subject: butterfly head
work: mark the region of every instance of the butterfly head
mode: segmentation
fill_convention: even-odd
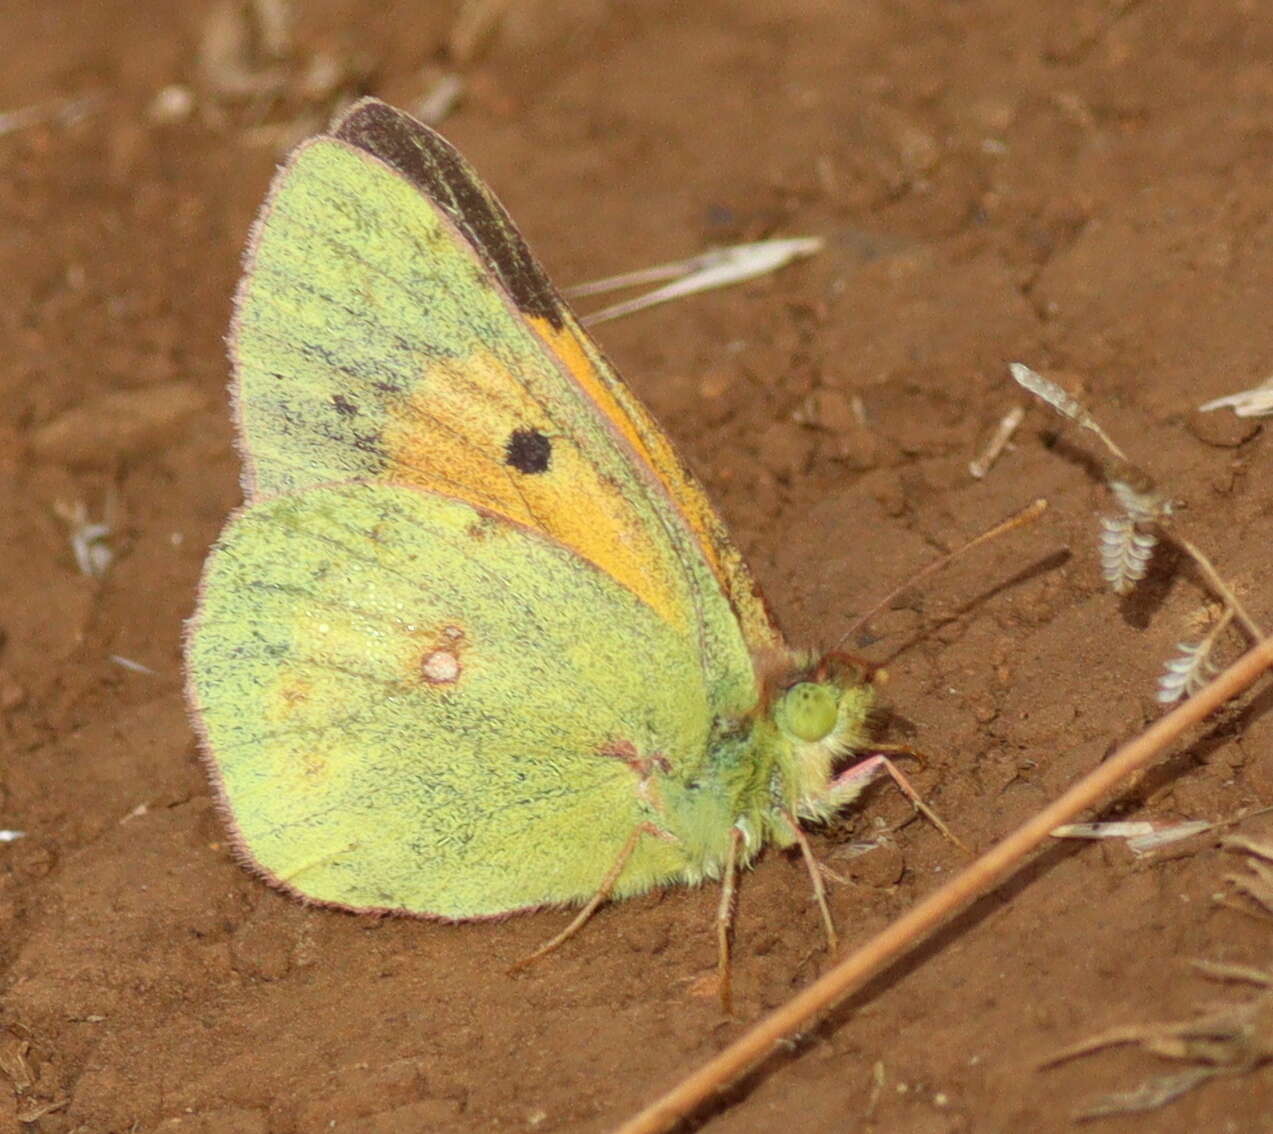
[[[868,742],[868,718],[875,698],[870,668],[856,659],[835,652],[796,668],[771,700],[771,718],[779,739],[776,766],[778,777],[777,792],[785,809],[804,820],[824,821],[856,795],[861,786],[850,787],[850,780],[837,778],[835,771]]]

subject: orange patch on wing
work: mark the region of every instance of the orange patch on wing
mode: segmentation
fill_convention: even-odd
[[[589,398],[609,421],[614,425],[638,456],[653,470],[657,471],[657,465],[642,433],[638,431],[630,417],[614,396],[609,384],[605,382],[568,323],[557,331],[546,319],[528,318],[527,322],[545,343],[552,354],[561,361]]]
[[[676,568],[663,546],[652,539],[646,522],[615,482],[601,475],[570,438],[560,435],[543,409],[492,354],[484,354],[426,369],[412,395],[386,427],[381,441],[391,460],[391,480],[449,495],[548,535],[580,554],[645,602],[671,625],[685,628],[691,616],[687,604],[675,591]],[[505,446],[516,432],[536,431],[546,437],[551,450],[544,470],[528,473],[510,465]]]
[[[746,639],[754,649],[781,644],[781,638],[741,556],[731,544],[726,531],[704,490],[676,452],[675,448],[635,398],[621,399],[616,393],[617,380],[602,372],[584,345],[585,333],[569,318],[558,331],[547,320],[528,317],[527,321],[569,373],[657,479],[676,509],[686,521],[712,571],[731,602],[743,626]]]

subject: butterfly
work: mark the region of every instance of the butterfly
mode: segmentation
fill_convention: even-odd
[[[661,885],[734,877],[766,845],[809,847],[803,831],[848,804],[879,769],[882,756],[840,769],[865,742],[873,689],[852,659],[789,648],[703,489],[555,290],[500,204],[455,149],[434,131],[382,102],[366,98],[297,149],[278,172],[251,236],[230,335],[245,500],[209,554],[186,644],[188,695],[215,790],[242,860],[276,886],[312,903],[464,920],[633,895]]]

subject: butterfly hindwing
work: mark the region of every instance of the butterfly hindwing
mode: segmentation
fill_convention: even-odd
[[[693,778],[705,756],[710,714],[693,647],[625,588],[554,540],[464,502],[406,486],[358,483],[314,488],[250,505],[233,518],[209,561],[188,651],[192,695],[223,801],[248,855],[270,878],[310,898],[356,908],[404,909],[447,917],[475,917],[590,897],[638,823],[662,821],[641,758],[676,752],[681,776]],[[644,838],[625,873],[621,891],[642,890],[685,869],[684,853],[672,839]]]

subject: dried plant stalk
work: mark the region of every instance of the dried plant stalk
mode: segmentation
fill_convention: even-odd
[[[1147,574],[1152,555],[1175,508],[1169,496],[1156,487],[1152,478],[1129,460],[1083,405],[1053,382],[1019,362],[1009,365],[1013,379],[1063,416],[1098,435],[1115,460],[1104,462],[1105,482],[1120,510],[1117,515],[1100,517],[1099,554],[1103,576],[1117,595],[1128,595]],[[1168,704],[1195,693],[1217,671],[1210,655],[1221,633],[1235,617],[1254,643],[1265,636],[1257,623],[1247,613],[1206,556],[1194,544],[1178,535],[1172,541],[1195,562],[1211,590],[1222,600],[1226,613],[1201,643],[1180,643],[1158,683],[1157,700]]]

